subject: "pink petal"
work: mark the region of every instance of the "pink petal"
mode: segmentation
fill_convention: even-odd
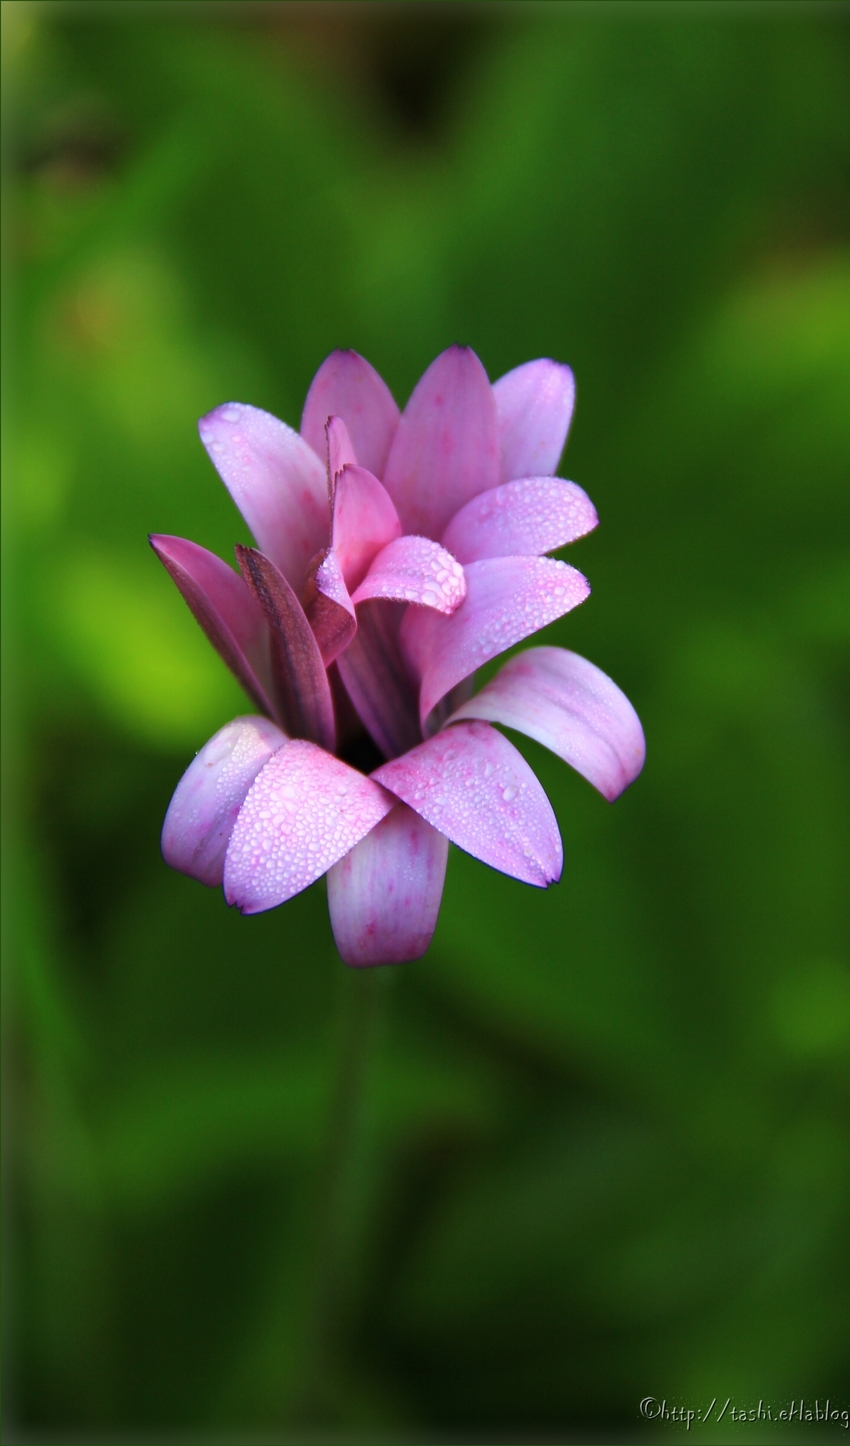
[[[458,846],[493,867],[523,881],[542,887],[560,877],[563,859],[556,819],[541,785],[521,755],[507,739],[485,723],[473,722],[446,729],[406,754],[379,767],[372,775]]]
[[[357,465],[357,458],[346,426],[341,417],[329,416],[325,428],[327,443],[327,458],[329,495],[333,499],[337,476],[346,465]]]
[[[325,458],[325,424],[331,415],[344,419],[358,461],[376,475],[382,475],[399,418],[398,408],[386,385],[376,371],[357,352],[336,350],[321,364],[308,391],[301,422],[301,434],[320,458]]]
[[[318,645],[302,607],[289,584],[269,560],[256,550],[237,545],[236,554],[245,581],[263,610],[271,633],[271,661],[281,716],[288,735],[298,738],[309,738],[331,751],[335,744],[334,714],[329,685]]]
[[[375,558],[365,578],[353,595],[353,602],[357,604],[370,598],[380,598],[411,603],[431,608],[448,615],[454,612],[466,596],[466,585],[462,566],[439,544],[427,538],[405,535],[389,543]]]
[[[358,587],[378,552],[401,533],[401,524],[394,506],[383,485],[365,468],[347,465],[337,477],[334,496],[332,535],[333,546],[347,585],[351,591]]]
[[[418,814],[399,801],[379,824],[327,872],[329,914],[338,950],[345,963],[356,966],[402,963],[422,957],[429,945],[436,925],[442,895],[448,852],[448,839],[433,828]]]
[[[423,723],[432,709],[450,689],[492,658],[558,618],[582,602],[591,592],[586,579],[570,565],[546,558],[512,557],[480,560],[466,565],[467,599],[449,619],[429,609],[408,608],[404,619],[401,636],[403,649],[421,679],[419,706]]]
[[[457,346],[442,353],[430,366],[417,385],[400,420],[384,474],[384,483],[398,510],[405,532],[439,539],[454,513],[474,496],[499,482],[498,445],[495,398],[480,360],[471,349]]]
[[[198,422],[201,438],[213,462],[251,530],[260,550],[269,557],[295,588],[300,590],[309,560],[327,542],[328,524],[327,485],[323,466],[309,446],[296,432],[268,413],[248,405],[229,403],[212,411]]]
[[[224,867],[224,885],[227,902],[250,914],[274,907],[303,890],[356,845],[389,812],[394,800],[377,783],[308,741],[292,740],[280,747],[261,771],[244,801],[231,836]]]
[[[464,564],[489,557],[542,554],[564,546],[591,531],[598,523],[596,510],[584,491],[574,483],[547,476],[523,478],[505,483],[474,498],[454,516],[442,538],[443,545]]]
[[[303,594],[304,610],[319,647],[323,664],[327,668],[352,640],[357,628],[355,610],[344,581],[339,564],[332,548],[318,555],[308,571]]]
[[[349,645],[337,660],[337,668],[350,700],[377,747],[388,757],[393,757],[420,742],[422,737],[417,711],[418,687],[402,654],[399,639],[399,626],[404,607],[369,600],[358,608],[358,631]]]
[[[268,630],[264,616],[240,575],[214,554],[188,540],[166,535],[151,535],[150,543],[208,638],[245,690],[260,709],[271,716],[275,713]]]
[[[574,378],[569,367],[547,359],[541,359],[521,365],[498,380],[493,387],[497,407],[500,450],[500,481],[532,476],[551,475],[556,472],[568,431],[574,405]]]
[[[240,809],[256,777],[275,751],[287,741],[285,735],[270,721],[257,717],[241,717],[226,725],[204,747],[189,766],[173,795],[162,830],[162,853],[168,865],[213,887],[222,883],[225,853]]]

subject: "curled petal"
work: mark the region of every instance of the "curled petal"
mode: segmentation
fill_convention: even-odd
[[[348,965],[363,966],[408,962],[424,955],[435,929],[442,896],[449,840],[403,803],[399,802],[354,848],[329,870],[327,882],[330,918],[338,951]]]
[[[476,497],[454,516],[442,538],[443,545],[464,564],[489,557],[543,554],[564,546],[591,531],[598,523],[596,510],[584,491],[574,483],[547,476],[521,478],[505,483]]]
[[[329,549],[318,555],[308,572],[303,595],[305,612],[319,647],[323,664],[327,668],[351,641],[357,628],[355,611],[334,552]]]
[[[258,717],[242,717],[225,726],[203,748],[190,765],[173,795],[162,830],[162,853],[168,865],[213,887],[222,883],[225,853],[240,809],[256,777],[275,751],[287,741],[285,735],[269,720]]]
[[[357,460],[349,434],[342,418],[331,415],[326,422],[328,484],[329,496],[332,502],[335,490],[337,476],[346,465],[357,465]]]
[[[564,446],[574,406],[574,378],[569,367],[547,359],[540,359],[520,366],[499,379],[493,387],[497,407],[500,454],[500,481],[532,476],[555,474]]]
[[[554,814],[541,785],[523,758],[510,742],[485,722],[461,723],[443,731],[401,757],[382,765],[371,775],[462,849],[502,872],[541,888],[560,877],[563,859],[560,838]]]
[[[498,446],[495,399],[482,364],[470,348],[455,346],[442,353],[430,366],[417,385],[400,420],[384,474],[384,483],[398,510],[405,532],[439,539],[453,514],[475,495],[496,485],[499,480]]]
[[[453,613],[466,596],[466,584],[462,567],[448,551],[428,538],[406,535],[391,542],[378,554],[352,599],[355,604],[373,598],[407,602],[431,608],[448,615]]]
[[[337,476],[334,497],[332,536],[333,548],[349,590],[353,591],[358,587],[377,553],[401,533],[401,524],[394,505],[382,484],[365,468],[347,464]]]
[[[301,434],[320,458],[325,456],[325,425],[329,416],[338,416],[345,422],[358,461],[376,475],[382,475],[399,418],[398,408],[383,380],[364,358],[353,351],[336,350],[323,362],[313,380],[306,398],[301,424]]]
[[[358,607],[358,630],[348,647],[339,655],[336,666],[350,700],[377,747],[388,757],[392,757],[421,742],[422,734],[417,713],[417,684],[403,655],[399,640],[399,625],[404,609],[402,605],[368,601]]]
[[[389,812],[394,800],[377,783],[308,741],[291,739],[278,749],[263,768],[247,795],[233,829],[224,864],[224,888],[227,901],[250,915],[285,902],[318,878],[352,848]]]
[[[401,629],[403,649],[421,679],[419,706],[422,723],[449,690],[483,664],[571,610],[589,595],[590,589],[586,579],[572,566],[547,558],[509,557],[489,559],[468,564],[464,569],[467,585],[467,598],[457,612],[447,618],[429,609],[408,608]]]
[[[451,720],[466,718],[486,719],[521,731],[555,752],[597,788],[611,802],[639,775],[646,755],[643,731],[634,708],[616,684],[592,663],[567,650],[555,647],[529,649],[510,660],[478,694],[455,710]]]
[[[201,438],[214,464],[252,532],[260,550],[269,557],[293,586],[300,590],[309,561],[327,541],[328,517],[327,486],[323,467],[313,451],[297,433],[269,413],[247,405],[228,403],[207,414],[198,424]]]

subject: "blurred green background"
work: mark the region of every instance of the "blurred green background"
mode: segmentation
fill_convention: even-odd
[[[228,398],[252,402],[296,425],[311,376],[331,348],[352,346],[371,360],[402,404],[429,361],[453,340],[473,345],[493,378],[531,357],[553,356],[574,366],[578,408],[561,471],[590,492],[602,526],[568,553],[594,586],[590,601],[537,639],[575,648],[613,676],[635,703],[648,735],[646,771],[614,808],[546,751],[519,740],[554,803],[566,847],[563,882],[541,895],[453,851],[438,933],[424,960],[388,973],[335,1305],[335,1347],[322,1384],[321,1428],[366,1439],[660,1439],[637,1413],[644,1395],[692,1406],[829,1396],[850,1406],[850,1011],[848,793],[850,714],[850,28],[843,7],[4,4],[6,91],[7,438],[8,912],[16,966],[7,976],[7,1433],[276,1440],[301,1423],[317,1200],[340,976],[321,882],[282,909],[247,920],[160,861],[158,829],[179,775],[210,733],[248,707],[146,546],[149,530],[187,535],[227,557],[246,531],[198,441],[196,417]],[[741,1440],[809,1440],[799,1428],[745,1427]]]

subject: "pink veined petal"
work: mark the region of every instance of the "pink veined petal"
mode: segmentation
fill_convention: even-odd
[[[421,742],[422,734],[417,713],[417,684],[403,656],[399,641],[399,624],[405,610],[402,605],[368,601],[358,607],[358,631],[347,648],[337,658],[337,668],[349,698],[376,745],[386,757],[392,757]]]
[[[301,434],[320,458],[325,458],[325,425],[329,416],[338,416],[345,422],[358,461],[376,475],[382,475],[399,418],[398,408],[383,380],[365,359],[353,351],[337,350],[327,357],[318,370],[308,391],[301,422]]]
[[[404,532],[439,539],[453,514],[474,496],[499,482],[498,445],[495,398],[482,363],[470,348],[455,346],[440,354],[420,379],[400,420],[382,479],[401,516]]]
[[[451,521],[442,538],[443,545],[464,564],[489,557],[543,554],[564,546],[591,531],[598,523],[596,510],[584,491],[574,483],[547,476],[514,479],[478,496],[464,506]]]
[[[551,475],[556,472],[568,431],[574,404],[574,378],[569,367],[547,359],[540,359],[522,365],[503,376],[492,386],[497,408],[500,451],[500,481],[532,476]]]
[[[395,801],[377,783],[308,741],[292,740],[283,744],[265,765],[247,795],[231,835],[224,866],[224,886],[227,902],[250,914],[277,906],[307,887],[349,851],[387,814]]]
[[[327,542],[328,516],[327,487],[323,465],[300,435],[267,412],[244,404],[228,403],[207,414],[198,424],[201,438],[214,464],[252,532],[257,545],[297,590],[301,587],[309,560]]]
[[[560,837],[553,810],[537,778],[514,746],[485,722],[460,723],[441,732],[408,753],[379,767],[372,775],[462,849],[504,873],[542,888],[560,877],[563,859]]]
[[[449,616],[454,612],[467,595],[463,568],[448,551],[430,539],[406,534],[391,542],[376,556],[365,578],[353,595],[352,601],[357,604],[370,598],[407,602],[434,609]]]
[[[271,634],[271,660],[281,718],[290,737],[309,739],[332,751],[335,745],[335,731],[333,707],[327,676],[318,645],[300,602],[287,581],[268,559],[254,549],[238,545],[235,550],[245,581],[265,614]]]
[[[257,706],[270,716],[275,716],[274,687],[271,672],[269,631],[264,616],[241,576],[214,554],[188,540],[166,535],[150,535],[150,544],[171,577],[207,637]]]
[[[324,553],[320,553],[308,571],[303,594],[304,610],[319,647],[323,664],[327,668],[352,640],[357,628],[355,609],[345,584],[339,564],[332,549],[327,549]]]
[[[233,721],[216,733],[195,758],[179,783],[171,801],[162,829],[162,853],[168,865],[210,886],[222,884],[225,853],[240,809],[256,777],[275,751],[286,742],[286,736],[269,720],[258,717],[242,717]]]
[[[333,548],[350,591],[354,591],[362,581],[371,563],[381,549],[401,534],[401,524],[394,505],[382,484],[365,468],[347,464],[337,476],[334,497],[332,532]]]
[[[326,424],[328,483],[329,497],[333,503],[337,477],[346,465],[357,465],[357,458],[346,426],[341,417],[329,416]]]
[[[467,599],[449,619],[431,610],[408,608],[401,629],[402,648],[421,679],[419,706],[422,724],[447,692],[483,664],[579,605],[591,592],[584,576],[567,564],[547,558],[511,557],[486,559],[468,564],[464,569],[467,585]]]
[[[406,805],[400,802],[354,848],[329,870],[327,880],[329,912],[337,948],[345,963],[358,967],[406,962],[419,958],[426,952],[435,929],[442,896],[448,852],[448,839]]]
[[[615,683],[592,663],[570,651],[555,647],[541,647],[528,650],[509,660],[497,675],[474,697],[457,708],[449,722],[463,718],[486,719],[521,731],[555,752],[581,774],[611,802],[639,775],[646,755],[643,729],[632,705]]]

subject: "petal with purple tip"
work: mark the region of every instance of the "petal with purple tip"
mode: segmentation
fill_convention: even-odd
[[[439,539],[453,514],[473,497],[499,483],[498,441],[495,398],[482,363],[470,348],[455,346],[442,353],[421,377],[400,420],[383,479],[401,517],[404,531]]]
[[[260,550],[271,559],[293,586],[300,590],[309,561],[327,541],[328,523],[327,484],[323,465],[300,435],[270,414],[245,404],[228,403],[207,414],[198,424],[201,438],[212,460],[254,536]]]
[[[377,769],[372,775],[462,849],[502,872],[542,888],[560,877],[563,858],[560,838],[553,810],[537,778],[514,746],[487,723],[472,722],[441,731],[422,745]]]
[[[435,929],[442,896],[448,850],[448,839],[402,802],[397,802],[383,820],[327,873],[328,901],[332,928],[339,953],[347,964],[360,967],[405,962],[420,958],[428,948]]]
[[[490,557],[544,554],[566,545],[591,531],[598,523],[596,510],[584,491],[574,483],[549,476],[538,476],[513,480],[477,496],[454,516],[442,538],[443,545],[463,564]]]
[[[379,551],[401,534],[401,524],[396,510],[386,490],[376,477],[362,467],[346,465],[338,475],[335,486],[332,531],[333,548],[341,567],[348,588],[352,591],[358,587]]]
[[[427,538],[405,534],[389,543],[375,558],[365,578],[353,595],[352,601],[356,604],[371,598],[406,602],[434,609],[449,616],[454,612],[466,596],[466,586],[463,569],[453,556],[437,543]]]
[[[417,684],[402,653],[399,641],[399,628],[404,605],[368,601],[358,607],[358,630],[348,647],[337,658],[337,668],[349,698],[377,747],[388,759],[421,742],[422,734],[417,713]]]
[[[212,887],[222,883],[225,853],[240,809],[257,776],[276,750],[286,742],[286,736],[269,720],[258,717],[241,717],[226,725],[206,744],[190,765],[173,795],[162,830],[162,850],[166,863]]]
[[[382,475],[399,418],[398,408],[383,380],[365,359],[353,351],[337,350],[327,357],[318,370],[308,391],[301,422],[301,434],[318,456],[325,459],[325,424],[330,416],[340,416],[345,423],[359,462],[376,475]]]
[[[233,829],[224,864],[224,886],[227,902],[250,914],[275,907],[306,888],[351,849],[388,813],[395,800],[377,783],[308,741],[292,739],[279,748],[265,765],[247,795]]]
[[[500,453],[500,481],[506,481],[529,476],[552,475],[556,472],[568,431],[574,404],[574,378],[569,367],[547,359],[539,359],[520,366],[500,378],[493,387],[497,410]]]
[[[452,719],[471,718],[487,719],[525,733],[555,752],[597,788],[611,802],[639,775],[646,755],[642,726],[630,702],[612,680],[593,664],[568,650],[555,647],[529,649],[511,659],[479,693],[456,710]]]

